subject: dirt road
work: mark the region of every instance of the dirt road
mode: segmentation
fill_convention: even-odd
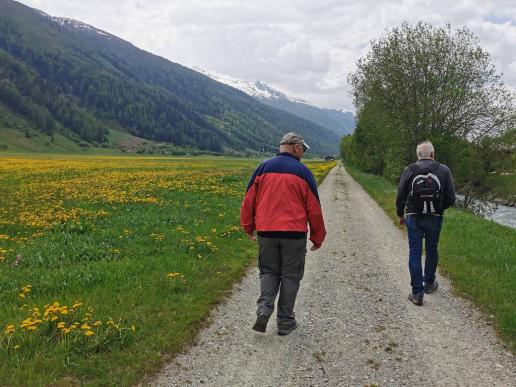
[[[277,336],[274,315],[269,324],[267,333],[260,334],[250,330],[255,318],[255,301],[258,296],[258,272],[254,268],[235,289],[233,294],[213,315],[213,323],[201,333],[198,344],[167,365],[150,384],[164,386],[374,386],[516,386],[516,363],[514,357],[499,344],[489,323],[465,301],[453,296],[448,281],[439,276],[440,288],[436,293],[426,296],[424,307],[418,307],[408,302],[409,282],[406,235],[396,228],[379,207],[347,173],[342,166],[336,166],[319,188],[328,234],[322,250],[308,253],[305,271],[295,310],[299,328],[286,337]]]

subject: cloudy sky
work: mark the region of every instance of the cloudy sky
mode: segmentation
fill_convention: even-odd
[[[480,45],[489,52],[498,72],[502,72],[507,85],[516,90],[516,0],[457,0],[453,1],[409,0],[404,1],[346,0],[90,0],[21,0],[24,4],[42,10],[51,15],[77,19],[118,36],[143,49],[190,67],[196,66],[249,81],[261,80],[291,95],[305,99],[319,106],[353,110],[347,79],[348,73],[354,70],[357,59],[366,54],[371,40],[376,40],[388,29],[399,25],[404,21],[415,23],[421,19],[440,26],[448,22],[457,27],[466,26],[480,39]]]

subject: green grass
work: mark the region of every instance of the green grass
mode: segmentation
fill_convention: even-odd
[[[0,159],[0,194],[3,198],[0,210],[0,385],[130,385],[158,369],[165,361],[194,340],[213,306],[222,300],[255,260],[256,246],[239,231],[239,209],[247,182],[258,160],[215,158],[115,157],[45,156],[30,155]],[[44,310],[44,305],[56,302],[70,306],[77,301],[85,304],[76,311],[82,317],[90,306],[94,319],[103,322],[91,338],[79,333],[71,340],[49,322],[42,323],[34,332],[26,332],[20,326],[35,305]],[[312,163],[319,182],[332,164]],[[120,323],[122,330],[108,331],[108,318]],[[19,297],[22,287],[29,284],[33,287],[24,299]],[[11,323],[17,329],[12,335],[4,332]],[[22,257],[21,264],[14,266],[17,255]],[[177,278],[166,275],[174,272],[181,273]]]
[[[455,291],[460,295],[471,300],[489,315],[493,315],[496,328],[511,350],[516,353],[516,230],[479,217],[471,213],[454,208],[446,211],[439,245],[440,257],[439,268],[442,274],[451,279]],[[387,213],[394,223],[398,224],[395,206],[396,186],[379,176],[368,174],[346,164],[346,169],[353,177]]]
[[[59,134],[54,134],[54,140],[52,143],[50,137],[36,132],[32,132],[31,137],[27,138],[24,133],[18,130],[10,128],[0,128],[0,144],[3,144],[7,145],[7,149],[1,153],[9,153],[13,152],[20,153],[29,151],[34,152],[48,152],[53,153],[76,152],[83,152],[79,146],[79,145]]]

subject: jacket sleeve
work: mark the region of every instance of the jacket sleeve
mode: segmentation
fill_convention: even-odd
[[[240,222],[243,229],[247,233],[252,233],[255,229],[255,221],[256,199],[257,190],[258,186],[257,176],[258,168],[253,174],[251,178],[247,187],[245,195],[241,206],[240,213]]]
[[[396,199],[396,208],[397,216],[400,217],[404,216],[405,208],[407,199],[409,192],[409,184],[412,173],[409,167],[406,167],[401,176],[398,186],[397,194]]]
[[[443,208],[446,209],[453,205],[456,201],[455,190],[452,176],[450,171],[449,168],[446,168],[446,172],[445,176],[443,192],[444,197],[443,200]]]
[[[323,216],[318,194],[316,183],[312,173],[310,171],[309,178],[310,180],[308,190],[307,188],[306,207],[307,215],[310,227],[310,235],[309,240],[313,243],[315,247],[320,247],[325,239],[326,233]]]

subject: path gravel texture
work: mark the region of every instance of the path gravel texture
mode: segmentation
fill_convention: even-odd
[[[328,174],[319,189],[328,236],[320,251],[308,252],[305,270],[295,309],[299,327],[288,336],[277,336],[274,314],[264,335],[250,330],[255,318],[255,302],[259,294],[258,269],[252,269],[224,303],[213,312],[211,324],[200,333],[198,343],[166,365],[150,384],[158,386],[428,386],[516,386],[516,362],[513,355],[500,343],[493,331],[489,318],[485,318],[467,302],[453,295],[449,281],[439,276],[440,287],[436,293],[425,296],[423,307],[415,306],[406,299],[410,290],[407,263],[408,246],[406,235],[393,224],[383,211],[348,174],[340,164]]]

